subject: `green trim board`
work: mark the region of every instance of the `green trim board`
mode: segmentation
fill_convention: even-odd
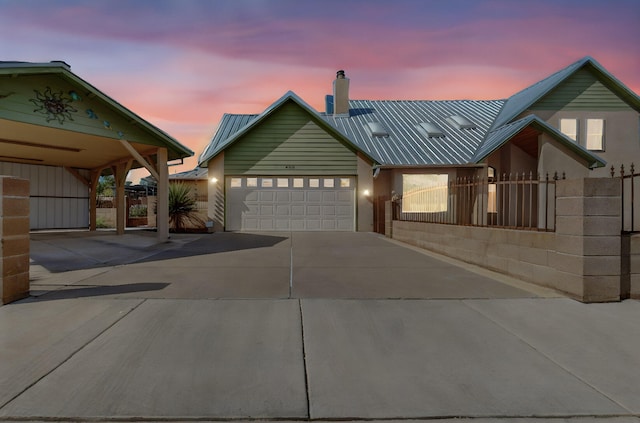
[[[193,155],[192,151],[164,132],[120,104],[71,72],[69,66],[62,62],[38,63],[0,62],[0,118],[37,125],[50,127],[115,139],[126,139],[127,141],[167,148],[170,160],[185,158]]]

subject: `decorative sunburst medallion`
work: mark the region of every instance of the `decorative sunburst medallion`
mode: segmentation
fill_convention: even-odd
[[[47,88],[43,94],[38,90],[33,90],[36,94],[36,98],[29,100],[39,108],[33,110],[38,113],[46,115],[46,121],[49,122],[54,120],[61,124],[63,124],[65,120],[73,121],[74,120],[71,114],[78,111],[69,104],[73,101],[71,98],[65,97],[62,91],[58,92],[53,92],[49,86]]]

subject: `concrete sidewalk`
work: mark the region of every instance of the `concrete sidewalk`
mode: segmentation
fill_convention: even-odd
[[[517,418],[521,421],[640,422],[640,302],[631,300],[612,304],[582,304],[498,275],[444,261],[371,234],[271,234],[283,240],[251,246],[222,233],[229,249],[215,247],[218,238],[184,237],[175,257],[155,262],[142,258],[139,262],[54,273],[39,267],[38,296],[0,308],[0,420],[144,421],[215,420],[388,420],[473,418],[475,423]],[[150,256],[169,255],[173,247],[166,245]],[[74,250],[66,240],[64,249]]]

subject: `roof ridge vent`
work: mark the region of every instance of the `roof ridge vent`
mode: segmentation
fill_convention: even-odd
[[[477,125],[469,120],[469,119],[463,116],[459,115],[453,115],[448,118],[447,117],[447,121],[453,125],[458,129],[476,129]]]
[[[421,122],[415,125],[419,132],[420,132],[424,135],[429,138],[436,138],[445,137],[444,131],[438,126],[432,122]]]
[[[365,127],[373,137],[389,137],[389,134],[387,130],[381,122],[366,122]]]

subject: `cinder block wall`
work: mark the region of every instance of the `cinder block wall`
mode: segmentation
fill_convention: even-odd
[[[556,232],[544,232],[394,221],[392,230],[393,238],[411,244],[535,283],[562,291],[572,297],[585,302],[620,301],[622,276],[620,221],[621,200],[619,179],[581,179],[557,181]],[[638,295],[640,275],[632,275],[632,289]],[[640,274],[640,239],[635,243],[638,254],[636,268]]]
[[[0,283],[1,299],[2,304],[6,304],[28,296],[29,290],[29,180],[6,176],[0,176],[0,209],[1,213],[0,256],[1,279]]]
[[[636,299],[640,299],[640,234],[636,235],[631,235],[630,240],[630,297]]]

